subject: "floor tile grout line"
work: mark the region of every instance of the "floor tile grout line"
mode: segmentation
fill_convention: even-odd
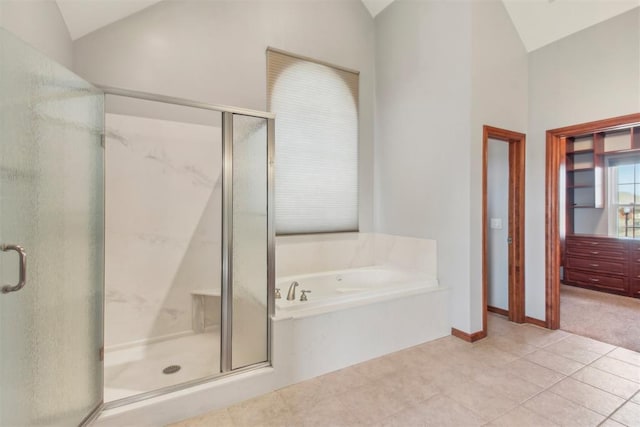
[[[553,391],[549,390],[549,392],[554,394],[577,405],[594,413],[601,416],[605,417],[605,421],[608,418],[620,408],[618,407],[613,411],[607,415],[601,413],[593,409],[589,408],[584,405],[569,398],[561,395],[560,394]]]
[[[538,415],[555,424],[553,421],[544,415],[530,409],[525,406],[524,407],[525,403],[531,400],[546,391],[550,391],[550,388],[559,382],[568,377],[566,376],[561,380],[550,385],[546,387],[540,386],[529,381],[525,378],[518,376],[518,378],[535,386],[541,387],[541,390],[519,403],[515,407],[508,411],[491,420],[484,425],[489,424],[508,413],[520,407],[522,407]],[[535,364],[535,362],[530,361],[523,356],[519,356],[519,357],[510,363],[514,362],[520,359],[524,359],[525,360]],[[501,395],[503,393],[497,392]],[[548,369],[550,368],[542,367]]]
[[[527,360],[527,361],[554,372],[562,375],[566,378],[572,375],[579,370],[584,368],[584,367],[588,365],[585,365],[579,362],[576,362],[582,364],[583,366],[577,370],[568,375],[564,373],[540,364],[523,356],[523,359]],[[564,358],[570,361],[575,362],[571,359]],[[561,381],[561,380],[554,382],[554,384]]]
[[[637,390],[631,396],[632,399],[640,390],[640,383],[636,383],[636,382],[623,377],[619,376],[607,371],[602,370],[592,366],[589,364],[580,369],[566,378],[571,378],[577,381],[590,386],[607,393],[612,395],[621,399],[625,399],[625,397],[615,394],[596,385],[587,382],[573,376],[574,375],[588,367],[589,367],[603,373],[614,376],[618,378],[632,383],[637,384]]]
[[[603,369],[601,369],[595,366],[591,366],[592,364],[596,362],[597,361],[595,361],[588,365],[586,365],[605,373],[616,376],[616,377],[624,379],[628,381],[630,381],[639,385],[640,387],[640,382],[632,380],[628,378],[623,377],[612,372],[607,371]],[[625,362],[617,359],[613,359],[621,362]],[[604,357],[607,355],[603,356]]]
[[[607,417],[599,426],[603,424],[606,421],[610,419],[614,421],[619,422],[611,417],[619,410],[633,399],[634,397],[640,393],[640,390],[638,390],[630,397],[626,400],[619,406],[607,416]],[[622,425],[624,423],[618,422]]]

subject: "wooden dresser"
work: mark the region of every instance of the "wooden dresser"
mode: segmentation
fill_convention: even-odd
[[[622,295],[640,297],[640,240],[626,239],[604,236],[571,234],[566,236],[565,245],[564,282],[568,284]]]

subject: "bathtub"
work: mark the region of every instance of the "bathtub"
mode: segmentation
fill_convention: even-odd
[[[418,293],[425,292],[438,288],[438,280],[420,273],[383,266],[374,266],[354,269],[332,271],[278,278],[275,287],[280,289],[282,297],[276,300],[276,318],[285,317],[300,317],[319,314],[339,309],[344,309],[387,299],[403,297]],[[287,291],[294,280],[300,284],[296,289],[296,299],[292,301],[286,301]],[[308,301],[299,300],[303,290],[311,291],[307,294]]]

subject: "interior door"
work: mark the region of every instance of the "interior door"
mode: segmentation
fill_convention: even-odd
[[[0,288],[0,426],[80,425],[102,402],[103,284],[103,150],[101,144],[104,118],[102,93],[89,84],[24,43],[5,30],[0,29]]]

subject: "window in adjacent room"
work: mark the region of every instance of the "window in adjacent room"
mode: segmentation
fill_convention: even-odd
[[[640,155],[616,157],[608,159],[609,196],[609,203],[610,235],[618,237],[623,237],[640,238]]]
[[[358,92],[359,76],[356,72],[269,48],[267,54],[268,109],[276,114],[275,139],[275,189],[276,233],[283,234],[353,231],[358,231]]]

